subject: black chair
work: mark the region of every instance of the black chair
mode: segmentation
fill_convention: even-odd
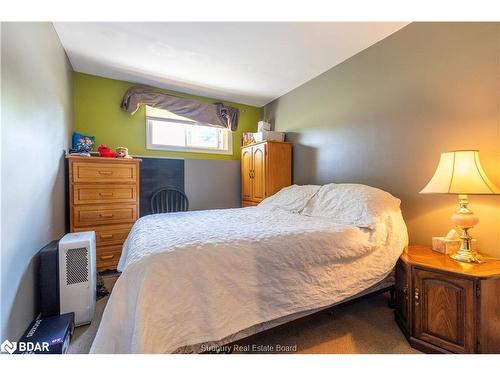
[[[188,210],[188,205],[189,205],[187,196],[181,191],[175,188],[166,187],[159,190],[154,193],[151,199],[151,210],[153,214],[186,211]]]

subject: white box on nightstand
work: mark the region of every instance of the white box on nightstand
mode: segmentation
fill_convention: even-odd
[[[432,237],[432,250],[445,254],[450,254],[455,252],[459,250],[461,244],[461,240],[457,239],[458,240],[448,239],[445,237]],[[473,251],[477,251],[477,240],[472,238],[471,244],[471,248]]]

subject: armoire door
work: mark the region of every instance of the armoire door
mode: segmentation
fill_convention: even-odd
[[[266,181],[265,174],[265,164],[266,144],[260,144],[252,146],[252,200],[257,201],[263,200],[266,196],[265,185]]]
[[[252,170],[252,147],[242,148],[241,161],[241,178],[242,200],[252,200],[252,180],[251,176]]]
[[[473,353],[475,349],[475,329],[474,325],[475,319],[474,282],[469,279],[449,276],[436,272],[432,272],[420,269],[415,269],[413,283],[413,293],[414,329],[413,336],[424,341],[455,353]]]

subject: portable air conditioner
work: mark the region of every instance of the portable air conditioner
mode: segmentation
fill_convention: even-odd
[[[96,296],[96,247],[95,232],[89,231],[90,232],[69,233],[59,240],[59,282],[60,304],[60,314],[74,312],[75,326],[90,323],[94,316]]]

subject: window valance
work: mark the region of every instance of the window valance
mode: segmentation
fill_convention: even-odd
[[[222,103],[207,104],[194,100],[174,96],[155,91],[147,87],[135,86],[127,90],[122,100],[121,108],[133,115],[141,105],[148,105],[153,107],[167,110],[177,115],[185,117],[202,124],[209,126],[228,128],[232,131],[237,131],[239,112],[237,108],[226,106]]]

